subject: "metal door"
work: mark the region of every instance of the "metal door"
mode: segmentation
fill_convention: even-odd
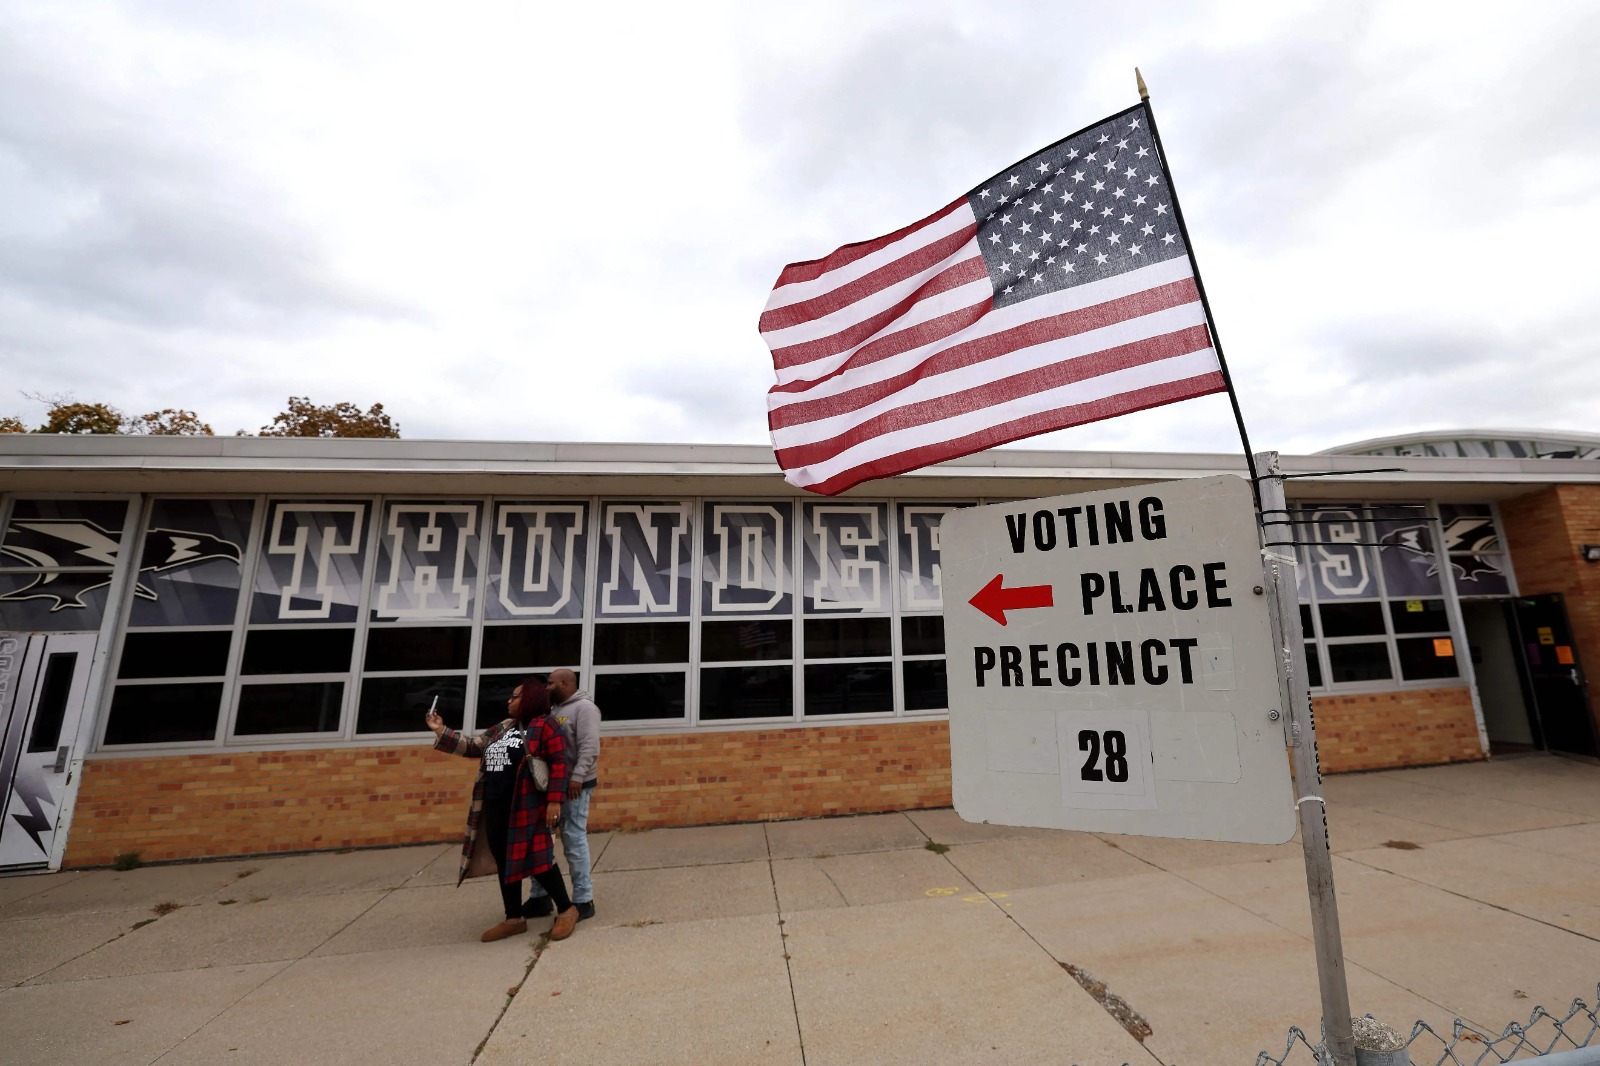
[[[1588,686],[1573,641],[1562,594],[1548,594],[1512,599],[1509,609],[1518,650],[1518,659],[1537,742],[1548,750],[1589,755],[1600,754],[1588,696]]]
[[[0,635],[0,723],[4,724],[0,762],[0,784],[4,812],[0,812],[0,869],[49,866],[61,818],[96,640],[93,634]]]

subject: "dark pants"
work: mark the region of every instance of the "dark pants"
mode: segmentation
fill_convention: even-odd
[[[481,831],[487,834],[486,840],[496,863],[497,879],[502,897],[505,916],[508,920],[530,917],[533,901],[523,902],[521,881],[508,884],[504,878],[506,866],[510,807],[508,800],[505,804],[485,803]],[[549,870],[532,876],[552,901],[557,912],[565,911],[572,906],[561,871],[553,863]]]

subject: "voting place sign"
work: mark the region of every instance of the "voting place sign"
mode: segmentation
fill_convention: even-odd
[[[1292,837],[1295,821],[1265,583],[1249,484],[1231,475],[964,509],[945,516],[940,529],[955,808],[969,822],[1274,844]]]

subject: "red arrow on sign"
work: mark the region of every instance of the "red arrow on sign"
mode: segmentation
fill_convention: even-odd
[[[1053,590],[1051,585],[1022,586],[1007,589],[1003,587],[1003,575],[998,575],[968,601],[976,608],[1003,626],[1007,625],[1005,611],[1032,608],[1053,606]]]

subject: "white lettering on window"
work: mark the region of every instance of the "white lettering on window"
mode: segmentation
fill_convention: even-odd
[[[1355,543],[1361,541],[1362,526],[1356,515],[1347,511],[1317,511],[1312,514],[1313,525],[1319,545],[1315,548],[1316,564],[1323,587],[1332,595],[1353,597],[1367,595],[1372,579],[1367,560],[1367,549]]]
[[[609,554],[610,569],[601,589],[601,610],[607,614],[680,614],[679,582],[680,560],[689,535],[689,504],[678,504],[615,504],[608,506],[604,533]]]
[[[390,504],[385,533],[390,541],[388,579],[377,590],[376,615],[381,618],[462,618],[470,613],[472,581],[465,572],[469,540],[477,534],[478,505]]]
[[[329,619],[336,595],[344,587],[334,583],[334,556],[358,554],[362,542],[364,509],[363,504],[287,503],[277,505],[267,545],[268,554],[292,556],[292,568],[289,580],[281,590],[277,616],[281,620]],[[340,539],[339,516],[349,516],[350,531],[347,539]],[[308,557],[315,575],[311,591],[304,590]],[[317,606],[299,608],[291,606],[295,599],[316,599]],[[295,518],[291,535],[285,540],[285,523],[289,515]]]
[[[498,601],[508,614],[521,617],[558,615],[571,601],[574,594],[573,577],[577,570],[575,548],[584,523],[584,508],[580,505],[533,505],[507,504],[498,509],[497,533],[501,539]]]
[[[784,563],[784,543],[788,533],[783,513],[777,507],[765,505],[719,505],[712,505],[712,524],[719,543],[716,572],[712,582],[711,610],[717,612],[751,612],[772,610],[787,592],[788,577]],[[769,593],[764,598],[751,593]]]
[[[810,596],[816,608],[848,607],[863,610],[885,609],[882,576],[882,533],[878,504],[813,506],[811,510],[811,533],[814,538],[818,571],[810,586]]]
[[[942,518],[954,509],[948,506],[901,506],[902,527],[908,546],[908,558],[903,566],[903,605],[908,609],[940,609],[942,605],[942,578],[940,533]]]

